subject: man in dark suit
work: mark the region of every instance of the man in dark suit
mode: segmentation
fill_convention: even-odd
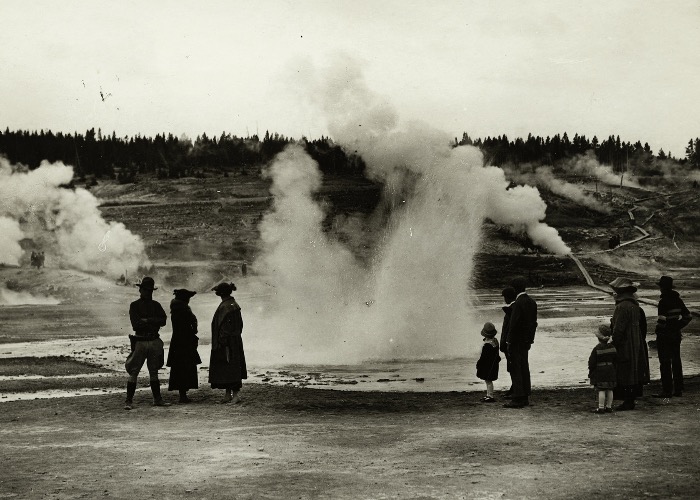
[[[508,356],[511,362],[512,396],[511,402],[503,406],[507,408],[522,408],[529,405],[529,398],[531,391],[531,383],[528,357],[530,348],[533,343],[537,326],[537,304],[526,292],[526,278],[519,277],[514,279],[511,285],[517,295],[513,304],[508,329],[507,342]]]
[[[691,321],[692,317],[688,309],[681,298],[678,292],[674,289],[673,278],[669,276],[662,276],[657,284],[660,289],[661,295],[658,307],[658,318],[656,328],[657,349],[659,358],[662,387],[662,393],[652,395],[658,398],[669,398],[673,396],[680,397],[683,391],[683,372],[680,351],[682,334],[681,330]]]

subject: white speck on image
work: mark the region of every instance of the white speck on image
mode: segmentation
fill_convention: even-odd
[[[98,246],[99,251],[101,252],[105,252],[107,248],[107,247],[106,243],[109,238],[111,230],[108,230],[104,236],[101,242]]]

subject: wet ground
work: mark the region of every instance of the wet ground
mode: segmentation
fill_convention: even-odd
[[[475,377],[475,364],[481,348],[480,337],[476,334],[464,339],[464,351],[450,358],[370,360],[354,365],[295,364],[270,363],[270,344],[274,339],[256,336],[253,324],[243,333],[249,368],[249,382],[285,386],[367,391],[483,391],[484,383]],[[123,363],[128,353],[126,315],[112,302],[99,304],[93,309],[74,303],[2,307],[5,320],[0,337],[0,359],[27,356],[66,356],[102,367],[105,371],[99,375],[107,378],[123,376]],[[533,289],[529,292],[539,304],[539,327],[530,358],[533,386],[541,388],[562,387],[588,387],[587,359],[596,342],[594,334],[599,324],[607,322],[612,312],[612,300],[608,294],[587,287]],[[4,391],[0,401],[121,391],[120,383],[111,382],[102,387],[94,374],[54,377],[44,390],[39,389],[41,376],[0,376],[0,386],[4,383],[33,380],[32,391]],[[684,372],[687,376],[700,374],[700,339],[697,321],[689,327],[683,345]],[[475,297],[475,313],[482,321],[490,320],[500,327],[501,299],[498,291],[481,290]],[[206,386],[209,337],[205,329],[200,334],[200,386]],[[211,298],[192,307],[202,319],[216,306]],[[508,376],[503,360],[496,389],[508,387]],[[653,306],[643,305],[652,331],[656,313]],[[650,349],[652,376],[659,373],[655,350]],[[697,294],[689,293],[686,300],[689,306],[697,307]],[[69,389],[60,390],[60,381],[72,378]],[[238,300],[243,302],[263,299],[243,294]],[[167,346],[171,333],[167,327],[161,332]],[[168,367],[161,371],[161,380],[168,380]],[[86,386],[81,388],[76,380],[85,377]],[[126,297],[132,290],[117,286]],[[24,336],[31,341],[16,342]]]

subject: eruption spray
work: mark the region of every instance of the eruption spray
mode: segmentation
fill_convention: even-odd
[[[555,230],[543,223],[546,207],[536,188],[523,185],[511,190],[501,168],[483,166],[482,152],[470,146],[452,147],[449,135],[416,121],[400,127],[394,109],[365,86],[359,67],[351,60],[342,60],[318,77],[310,73],[306,82],[317,104],[319,100],[333,139],[349,152],[360,154],[367,164],[367,174],[384,186],[382,209],[387,215],[371,217],[354,226],[366,230],[380,230],[383,236],[369,260],[361,262],[334,235],[321,231],[325,208],[312,198],[322,179],[317,165],[298,144],[288,147],[266,170],[273,182],[274,206],[261,223],[264,251],[254,266],[275,281],[275,297],[269,308],[253,318],[256,328],[275,336],[268,344],[281,344],[286,362],[350,363],[370,358],[427,358],[453,355],[462,350],[465,332],[477,328],[470,303],[474,255],[480,247],[481,227],[485,218],[525,230],[534,242],[557,254],[570,252]]]

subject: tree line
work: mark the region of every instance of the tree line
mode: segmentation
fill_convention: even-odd
[[[60,161],[74,166],[77,179],[115,178],[123,182],[132,182],[141,174],[150,173],[162,178],[204,175],[204,170],[219,169],[226,173],[232,171],[244,174],[267,163],[289,143],[294,142],[292,138],[267,131],[261,140],[258,135],[239,137],[224,132],[218,137],[208,137],[205,132],[194,140],[169,134],[158,134],[154,137],[137,135],[130,137],[117,137],[115,133],[104,136],[100,130],[90,129],[83,134],[76,132],[69,134],[47,131],[10,131],[8,127],[4,132],[0,132],[0,153],[12,163],[20,163],[35,169],[43,159],[52,162]],[[611,136],[601,141],[595,136],[589,140],[585,135],[575,134],[572,140],[566,133],[544,138],[530,134],[525,138],[509,139],[506,135],[473,139],[465,131],[461,139],[455,138],[454,145],[472,145],[481,149],[488,164],[497,166],[531,164],[557,166],[574,157],[592,152],[599,163],[611,166],[616,173],[629,171],[641,176],[663,175],[669,166],[696,169],[700,169],[700,138],[690,139],[682,159],[660,149],[655,155],[648,143],[621,141],[619,136]],[[302,141],[306,150],[318,163],[324,173],[361,175],[365,165],[358,155],[348,154],[329,138],[323,136],[319,139]]]
[[[235,172],[244,174],[267,163],[294,139],[267,131],[262,139],[255,135],[244,137],[223,133],[218,137],[209,137],[204,133],[193,141],[184,136],[178,138],[172,134],[158,134],[154,137],[137,135],[130,137],[117,137],[114,132],[110,135],[103,135],[101,130],[90,129],[83,134],[79,133],[66,134],[47,131],[12,131],[8,129],[0,133],[0,155],[5,156],[12,164],[22,164],[34,170],[44,160],[54,163],[58,161],[74,166],[76,179],[115,178],[123,182],[131,182],[140,174],[150,173],[162,178],[173,178],[204,175],[205,170],[218,169],[226,173]],[[354,155],[348,155],[328,138],[304,141],[306,150],[318,163],[323,172],[361,174],[365,168],[362,159]]]
[[[460,140],[455,137],[455,144],[476,146],[485,152],[487,163],[499,166],[505,164],[519,165],[523,163],[532,163],[556,166],[564,161],[592,151],[600,164],[611,166],[614,172],[631,171],[639,175],[661,175],[660,167],[662,163],[680,166],[686,165],[691,169],[700,169],[700,138],[690,139],[683,158],[677,158],[661,149],[655,155],[648,143],[621,141],[619,135],[609,137],[601,141],[595,136],[590,140],[584,135],[575,134],[571,140],[566,133],[544,138],[528,134],[527,139],[518,138],[511,141],[506,135],[495,137],[473,139],[465,132]]]

